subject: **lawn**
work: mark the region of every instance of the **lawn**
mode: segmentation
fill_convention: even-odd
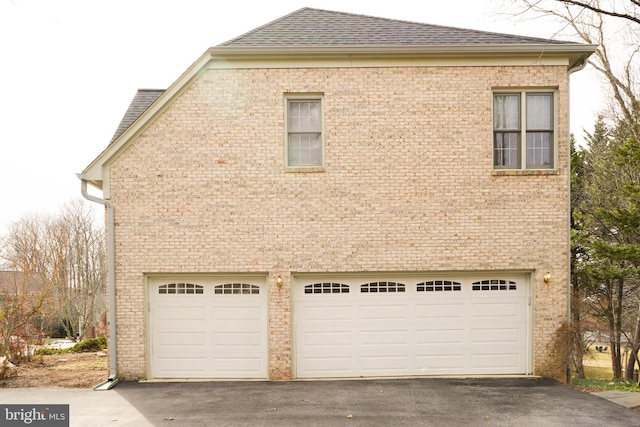
[[[592,346],[589,352],[585,354],[583,361],[586,379],[581,379],[574,377],[572,379],[572,385],[577,388],[587,391],[610,390],[631,391],[640,392],[640,388],[634,381],[620,380],[613,380],[611,364],[611,355],[609,351],[598,351]]]

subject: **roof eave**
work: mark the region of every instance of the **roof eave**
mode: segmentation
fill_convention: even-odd
[[[387,56],[391,57],[412,56],[480,56],[503,55],[562,55],[572,57],[588,57],[597,49],[597,45],[591,44],[563,43],[529,44],[471,44],[449,45],[397,46],[364,45],[342,46],[276,46],[272,47],[258,46],[248,46],[244,47],[232,46],[218,46],[210,48],[209,52],[212,57],[301,56],[329,56],[340,55],[363,56]]]

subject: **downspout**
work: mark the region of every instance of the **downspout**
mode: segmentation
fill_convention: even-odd
[[[93,390],[108,390],[114,387],[119,381],[117,377],[116,311],[116,304],[115,299],[116,295],[115,288],[115,230],[114,209],[112,203],[108,200],[100,198],[90,195],[87,191],[87,182],[81,173],[77,175],[81,182],[81,192],[84,198],[90,201],[104,205],[107,212],[107,219],[106,223],[107,233],[108,259],[108,284],[109,306],[109,358],[110,372],[107,380],[95,386]]]
[[[570,140],[567,149],[568,166],[567,177],[568,199],[568,203],[567,207],[568,211],[567,237],[569,252],[567,270],[568,273],[567,278],[568,279],[567,286],[567,298],[568,303],[567,308],[567,324],[571,326],[571,279],[572,281],[571,272],[571,147]],[[568,68],[568,100],[570,104],[570,78],[573,73],[583,70],[588,64],[587,58],[583,58],[583,60],[570,68]],[[569,137],[571,139],[570,126],[569,122],[567,126],[569,133]]]

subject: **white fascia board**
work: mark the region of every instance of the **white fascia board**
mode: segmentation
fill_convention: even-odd
[[[389,60],[412,59],[420,58],[425,59],[445,59],[449,58],[470,59],[482,58],[488,61],[503,57],[538,57],[542,60],[551,57],[563,57],[568,59],[570,68],[576,64],[585,60],[597,49],[597,45],[589,44],[565,43],[551,43],[549,44],[513,44],[461,45],[451,46],[445,45],[423,46],[356,46],[334,47],[315,46],[303,47],[276,47],[272,48],[256,47],[239,47],[219,46],[208,49],[212,57],[220,60],[236,58],[252,58],[256,59],[277,58],[315,59],[348,57],[352,59],[379,59],[384,58]]]

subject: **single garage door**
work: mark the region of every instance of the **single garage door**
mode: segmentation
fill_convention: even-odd
[[[438,277],[405,275],[401,276],[295,276],[296,376],[302,378],[435,375],[526,374],[529,370],[529,296],[527,275],[500,275],[473,277]]]
[[[267,314],[266,281],[264,277],[231,277],[224,279],[176,279],[150,278],[149,283],[149,313],[151,378],[267,378]]]

